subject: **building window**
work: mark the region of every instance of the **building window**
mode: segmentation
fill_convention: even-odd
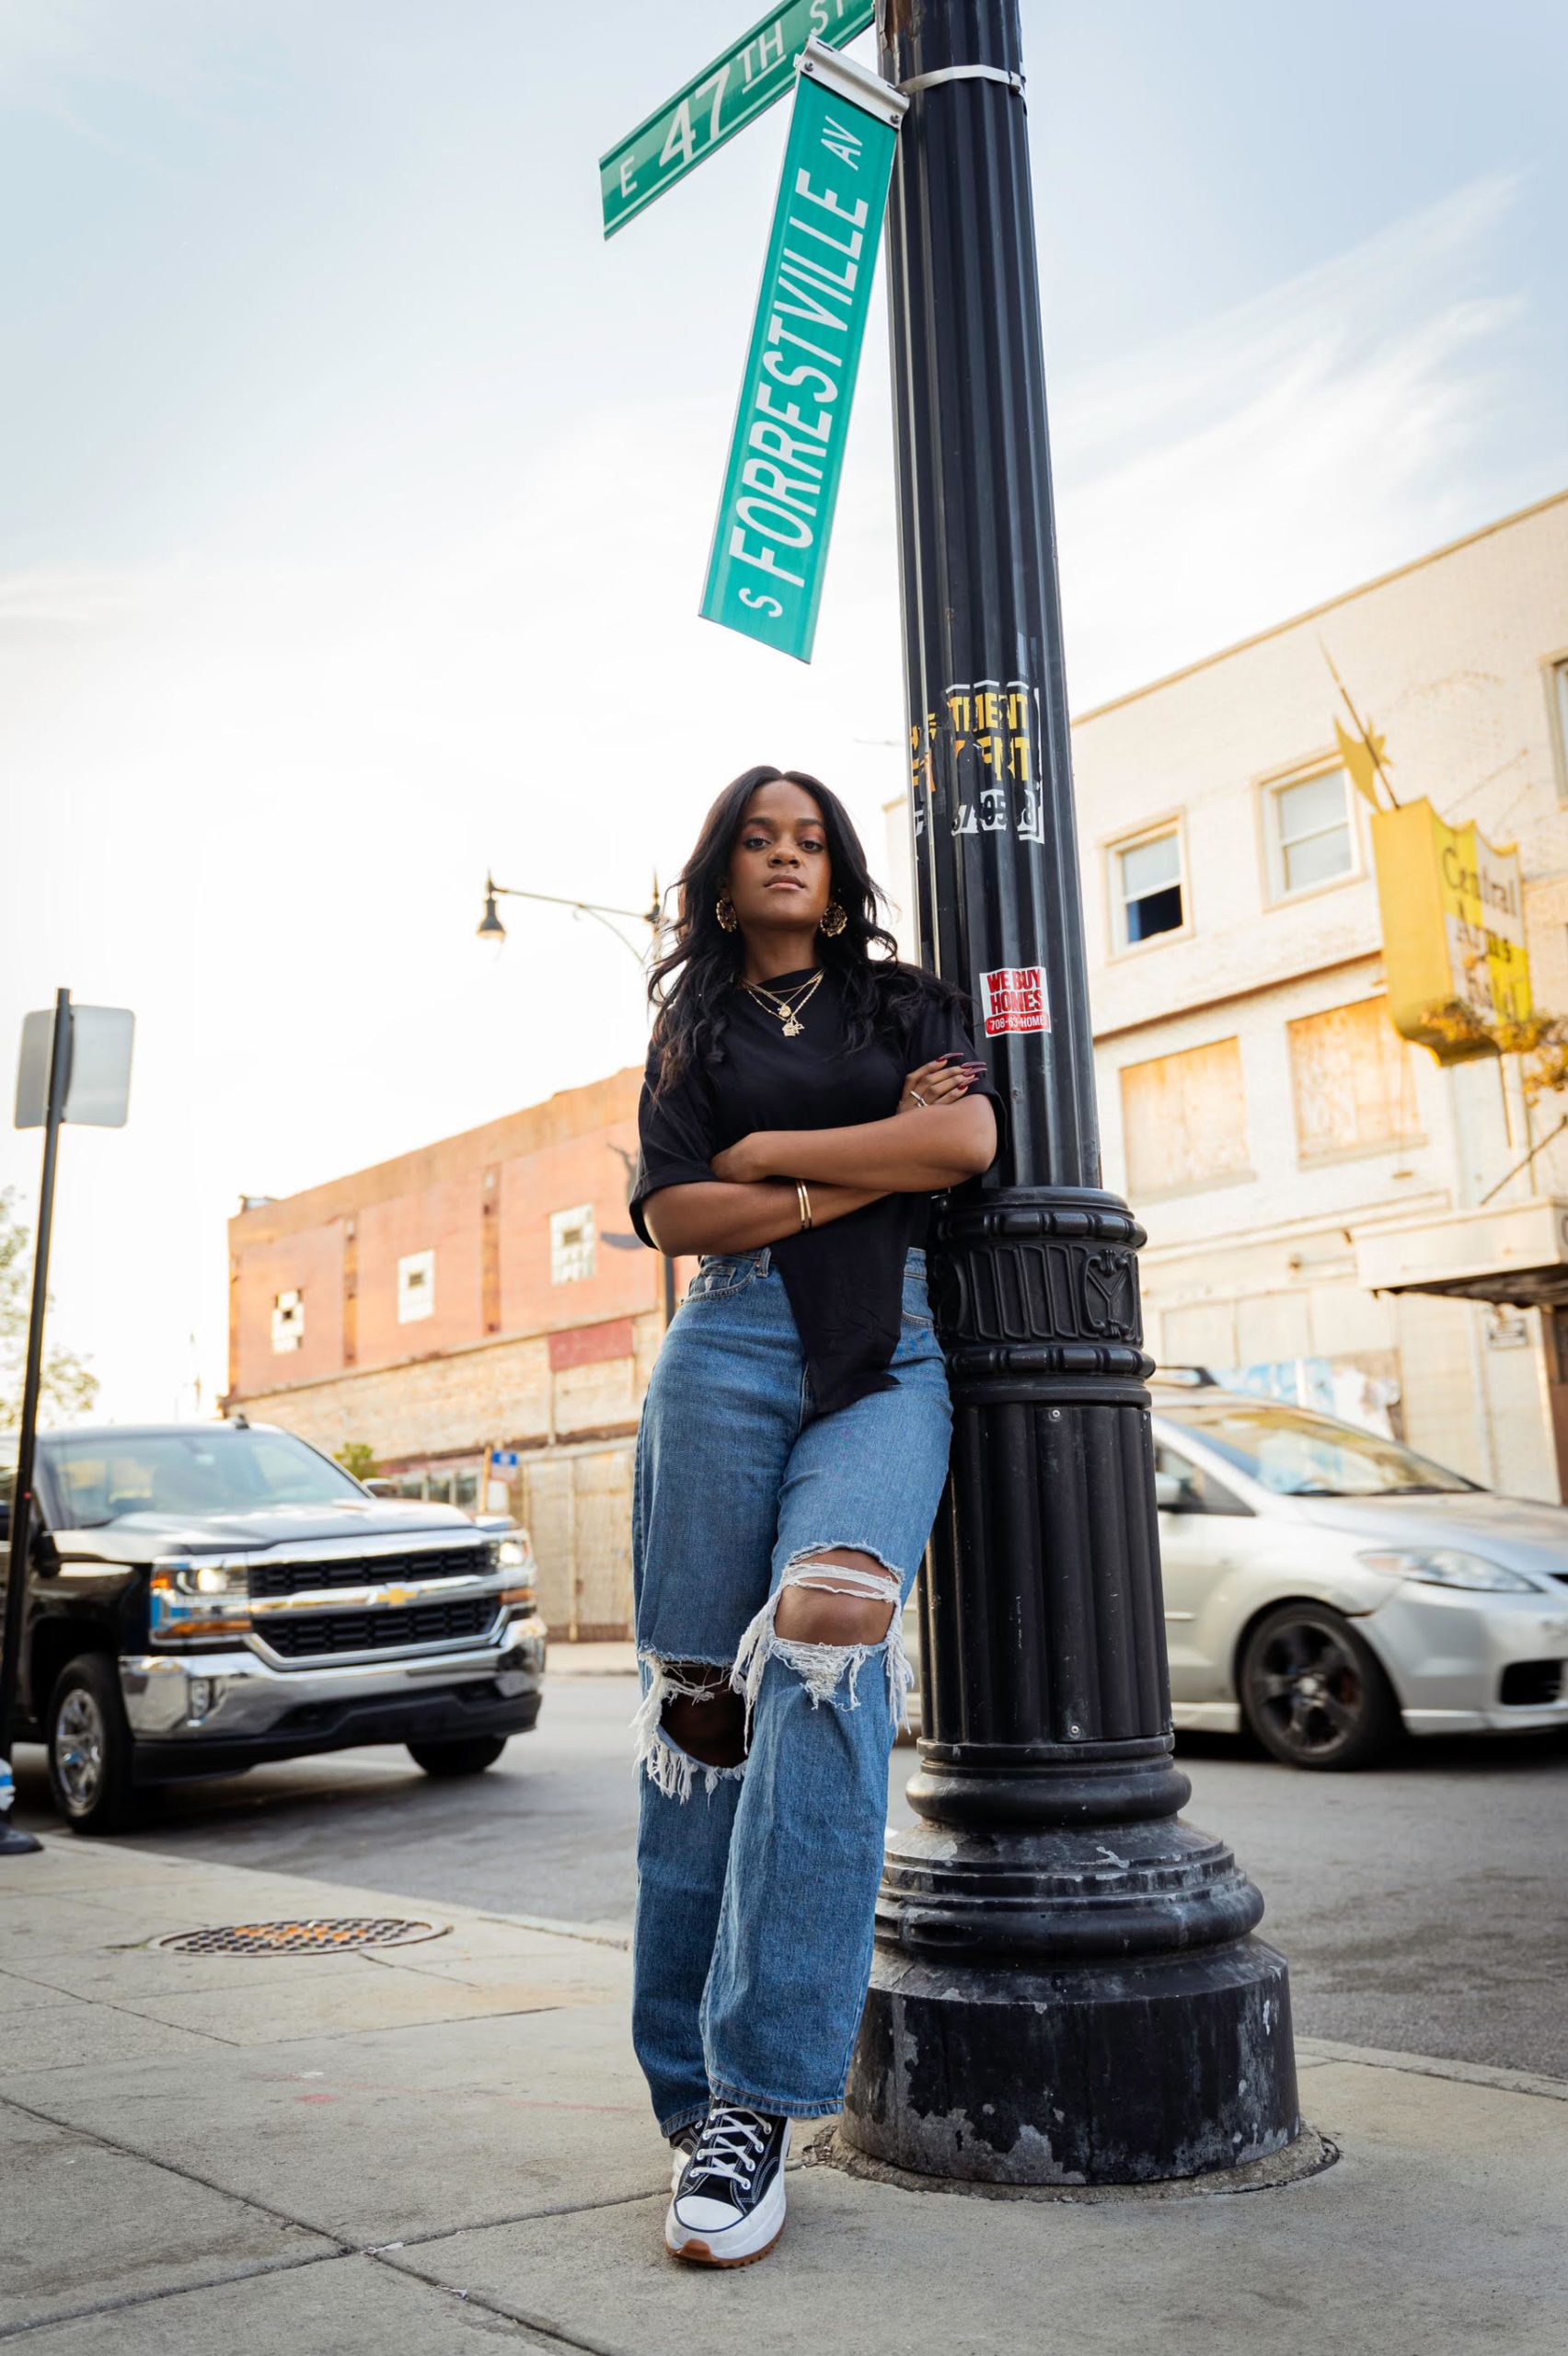
[[[594,1207],[582,1206],[550,1215],[551,1281],[559,1284],[587,1279],[594,1276],[596,1262],[596,1242]]]
[[[303,1291],[294,1289],[282,1292],[274,1298],[271,1314],[271,1346],[275,1355],[294,1352],[302,1347],[304,1334]]]
[[[1305,1161],[1406,1146],[1421,1136],[1412,1053],[1389,1020],[1387,999],[1379,996],[1292,1021],[1286,1023],[1299,1156]]]
[[[1193,1190],[1218,1180],[1249,1175],[1244,1091],[1239,1038],[1233,1037],[1124,1068],[1120,1073],[1129,1193],[1134,1202],[1155,1195]]]
[[[1181,930],[1186,921],[1179,829],[1172,826],[1159,833],[1114,848],[1112,854],[1113,907],[1117,949],[1128,949],[1162,934]]]
[[[1549,688],[1560,799],[1568,800],[1568,656],[1555,660],[1549,667]]]
[[[1319,886],[1353,872],[1356,863],[1350,815],[1349,780],[1343,768],[1335,768],[1271,787],[1267,799],[1274,897],[1278,898]]]
[[[398,1317],[400,1323],[418,1322],[433,1316],[435,1255],[432,1249],[400,1257],[398,1265]]]

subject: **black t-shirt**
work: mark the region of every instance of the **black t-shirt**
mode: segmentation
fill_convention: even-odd
[[[651,1049],[640,1108],[640,1158],[629,1208],[638,1233],[651,1244],[641,1207],[649,1195],[667,1186],[712,1181],[711,1158],[754,1131],[847,1127],[894,1114],[908,1071],[949,1053],[974,1058],[975,1051],[957,1008],[930,986],[859,1050],[847,1048],[841,980],[831,968],[801,1013],[801,1034],[787,1038],[778,1017],[736,987],[720,1062],[686,1073],[658,1095],[659,1050]],[[897,1383],[888,1368],[901,1333],[903,1272],[908,1248],[925,1243],[930,1196],[899,1193],[769,1246],[781,1276],[803,1348],[816,1406],[824,1414]],[[785,992],[810,976],[802,972],[776,977],[769,987]]]

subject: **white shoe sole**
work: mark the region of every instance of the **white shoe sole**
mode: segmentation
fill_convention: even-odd
[[[780,2238],[786,2220],[786,2195],[783,2167],[765,2198],[748,2219],[716,2233],[681,2224],[673,2200],[665,2223],[665,2246],[671,2255],[684,2261],[717,2269],[747,2266],[768,2255]]]
[[[751,2265],[767,2255],[780,2238],[786,2220],[786,2167],[792,2140],[792,2126],[787,2129],[778,2171],[764,2200],[744,2222],[719,2231],[686,2226],[677,2216],[674,2198],[666,2216],[664,2236],[669,2254],[686,2262],[720,2269]]]

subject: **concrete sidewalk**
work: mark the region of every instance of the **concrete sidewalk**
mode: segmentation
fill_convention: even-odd
[[[1170,2347],[1243,2356],[1305,2343],[1392,2356],[1560,2351],[1568,2337],[1568,2084],[1310,2043],[1301,2049],[1306,2116],[1342,2153],[1325,2172],[1274,2190],[973,2198],[860,2178],[807,2151],[780,2249],[761,2267],[720,2276],[679,2269],[661,2248],[669,2168],[627,2045],[628,1961],[618,1941],[570,1927],[427,1906],[352,1888],[164,1859],[58,1837],[41,1857],[0,1863],[0,2334],[52,2355],[435,2356],[490,2346],[622,2356],[766,2356],[806,2343],[829,2351],[907,2346],[951,2356],[1130,2356]],[[186,1956],[150,1944],[176,1930],[338,1915],[412,1918],[445,1926],[439,1938],[370,1953]]]

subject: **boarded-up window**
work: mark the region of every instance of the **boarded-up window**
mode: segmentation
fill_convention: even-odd
[[[1402,1145],[1421,1134],[1411,1051],[1389,1021],[1386,999],[1378,997],[1293,1021],[1287,1023],[1299,1154],[1304,1161]]]
[[[1230,1037],[1167,1057],[1122,1068],[1121,1080],[1129,1191],[1134,1201],[1244,1172],[1248,1170],[1245,1104],[1239,1039]]]

